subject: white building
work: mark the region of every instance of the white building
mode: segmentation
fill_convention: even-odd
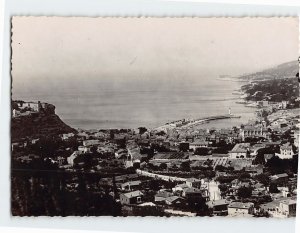
[[[228,205],[228,215],[233,217],[238,216],[248,216],[253,214],[254,212],[254,203],[250,202],[245,203],[239,202],[232,202],[232,203]]]
[[[67,159],[67,163],[72,166],[74,166],[74,161],[81,153],[78,151],[74,151]]]
[[[200,140],[202,139],[198,140],[194,140],[196,141],[190,143],[189,146],[189,148],[193,150],[194,151],[198,148],[207,148],[209,146],[209,142],[204,140]]]
[[[233,159],[242,158],[242,159],[245,158],[250,157],[250,143],[239,143],[238,145],[237,143],[231,151],[229,151],[229,158]]]
[[[283,144],[285,145],[280,146],[280,154],[276,153],[276,157],[277,156],[282,159],[292,159],[294,154],[293,151],[292,145],[287,144]]]
[[[91,151],[90,147],[84,146],[79,146],[78,149],[79,152],[84,153],[90,153]]]
[[[284,200],[280,201],[279,205],[277,209],[278,217],[286,217],[284,218],[291,217],[295,217],[296,215],[296,200],[288,199],[286,200]]]

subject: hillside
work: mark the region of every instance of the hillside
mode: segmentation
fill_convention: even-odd
[[[299,96],[299,84],[297,78],[284,78],[282,79],[274,79],[261,81],[253,82],[249,84],[242,86],[241,89],[247,96],[244,100],[251,101],[260,101],[265,100],[274,102],[289,101],[292,105],[295,101]]]
[[[35,113],[27,115],[17,117],[13,117],[11,121],[11,136],[12,142],[18,141],[23,138],[37,138],[43,136],[51,136],[58,135],[63,133],[76,132],[76,130],[67,125],[54,113],[41,112],[39,113]]]
[[[299,70],[299,66],[298,61],[294,61],[290,62],[284,63],[275,67],[258,72],[244,75],[238,77],[238,79],[246,80],[251,81],[258,81],[274,79],[291,78],[295,77]]]

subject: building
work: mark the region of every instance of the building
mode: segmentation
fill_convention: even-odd
[[[62,134],[61,137],[62,140],[67,140],[75,136],[75,134],[73,133],[65,133],[67,134]]]
[[[100,144],[100,141],[98,140],[84,140],[83,142],[83,146],[89,147],[92,146],[96,146]]]
[[[86,146],[79,146],[78,149],[79,152],[84,153],[90,153],[91,152],[91,148]]]
[[[125,149],[119,149],[119,150],[115,152],[115,158],[119,159],[123,159],[127,158],[128,154],[128,151]]]
[[[299,146],[300,131],[298,130],[294,130],[293,132],[294,146],[298,148]]]
[[[245,203],[239,202],[232,202],[232,203],[228,205],[228,215],[233,217],[236,216],[248,216],[253,214],[254,212],[254,203],[250,202]]]
[[[129,205],[132,204],[138,204],[142,203],[142,199],[144,195],[141,191],[137,190],[138,191],[135,191],[127,193],[121,193],[120,196],[120,200],[121,204]]]
[[[136,181],[129,181],[125,183],[121,184],[121,189],[125,191],[131,191],[139,189],[141,183],[142,182],[138,180]]]
[[[178,196],[169,196],[171,197],[167,197],[165,201],[166,204],[168,205],[177,206],[177,207],[182,205],[184,203],[184,199]]]
[[[209,142],[204,140],[197,140],[199,139],[195,140],[195,141],[190,143],[189,148],[193,150],[194,151],[198,148],[207,148],[209,146]]]
[[[221,200],[214,200],[207,202],[207,205],[210,210],[210,211],[213,215],[222,216],[228,215],[228,207],[229,203],[228,201],[224,199],[219,199]]]
[[[280,154],[276,153],[276,157],[277,156],[282,159],[292,159],[294,154],[293,151],[292,145],[289,145],[288,143],[286,144],[285,144],[281,146],[280,147]]]
[[[243,142],[247,138],[249,137],[252,138],[254,137],[257,138],[263,137],[261,138],[267,138],[268,131],[267,129],[262,127],[257,127],[247,126],[243,128],[242,128],[240,132],[240,134]]]
[[[250,143],[239,143],[238,145],[237,143],[231,151],[229,151],[229,157],[230,159],[245,158],[249,158],[250,156]]]
[[[279,215],[282,215],[282,217],[295,217],[296,215],[296,200],[288,199],[287,200],[283,200],[279,202],[279,207],[278,205],[277,211]]]
[[[252,176],[258,175],[263,173],[263,167],[264,169],[263,165],[259,165],[261,164],[257,165],[253,165],[247,166],[245,168],[245,172],[249,173]]]
[[[289,177],[287,173],[283,173],[281,174],[277,174],[270,177],[271,181],[274,181],[278,183],[287,183],[289,178]]]
[[[201,187],[201,180],[194,178],[188,178],[186,181],[186,185],[191,188],[195,188],[200,189]]]
[[[174,195],[170,192],[163,190],[162,191],[158,191],[155,196],[155,198],[154,196],[155,202],[164,203],[168,197],[170,197]]]
[[[67,163],[72,166],[74,166],[74,160],[82,153],[79,151],[75,151],[68,157],[67,158]]]

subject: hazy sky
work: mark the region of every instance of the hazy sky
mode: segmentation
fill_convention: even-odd
[[[66,86],[78,85],[77,81],[88,83],[98,82],[112,83],[116,86],[125,83],[133,83],[137,80],[150,83],[161,83],[167,85],[174,80],[193,80],[198,83],[208,78],[217,76],[221,74],[238,75],[243,73],[256,71],[292,60],[297,60],[298,54],[298,18],[292,18],[91,18],[57,17],[14,17],[12,21],[12,65],[13,89],[47,86],[48,90],[59,85]]]

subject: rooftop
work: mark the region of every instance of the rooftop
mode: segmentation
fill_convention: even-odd
[[[236,152],[234,153],[241,152],[246,152],[248,151],[250,147],[250,143],[238,143],[240,144],[236,144],[232,150],[229,152]]]
[[[252,202],[243,203],[241,202],[233,202],[227,206],[229,207],[227,208],[233,208],[244,209],[248,209],[254,205]]]
[[[131,192],[122,194],[128,198],[137,197],[138,197],[143,195],[144,194],[140,191],[139,190]]]
[[[207,205],[210,207],[225,205],[229,205],[229,202],[225,199],[221,199],[219,200],[214,200],[207,202]]]

